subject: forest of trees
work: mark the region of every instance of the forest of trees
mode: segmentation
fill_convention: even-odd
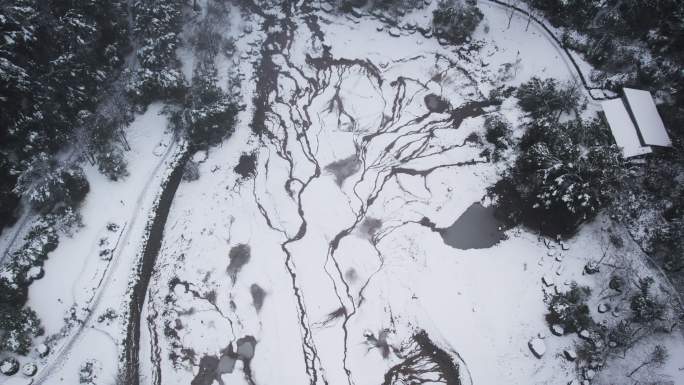
[[[26,198],[26,203],[43,217],[30,229],[22,245],[12,253],[0,279],[0,328],[3,336],[0,349],[24,354],[28,352],[32,338],[42,333],[39,321],[34,311],[25,306],[29,284],[42,275],[42,263],[56,246],[59,238],[54,227],[62,220],[79,221],[75,208],[88,192],[89,185],[80,166],[59,161],[56,155],[67,143],[83,145],[78,134],[83,116],[94,110],[101,101],[111,76],[121,69],[128,47],[128,14],[126,2],[117,0],[0,0],[0,7],[0,121],[0,230],[15,221],[21,195]]]
[[[524,0],[563,32],[561,38],[564,45],[582,54],[597,69],[590,74],[590,79],[601,87],[619,92],[623,86],[650,90],[658,100],[658,108],[673,141],[674,149],[656,152],[645,159],[646,165],[631,170],[616,199],[621,204],[612,206],[615,216],[637,232],[645,234],[637,241],[670,272],[684,271],[684,184],[679,180],[684,173],[684,70],[684,2],[676,0]],[[651,220],[645,232],[638,228],[644,212],[653,212],[656,220]]]
[[[559,84],[556,80],[533,78],[518,88],[515,94],[521,109],[529,114],[530,120],[521,139],[516,144],[517,158],[501,179],[489,191],[498,198],[498,214],[510,225],[524,224],[531,228],[552,236],[573,234],[580,224],[593,217],[613,200],[623,175],[623,161],[618,148],[614,144],[609,130],[600,119],[582,120],[579,113],[584,107],[584,100],[578,88],[572,84]],[[487,140],[499,147],[506,139],[507,130],[501,128],[501,123],[487,123]],[[563,113],[575,115],[575,119],[564,121],[560,119]]]
[[[80,224],[78,206],[88,193],[89,184],[79,163],[87,160],[113,181],[127,177],[126,152],[129,148],[124,128],[132,121],[134,112],[143,111],[152,102],[162,100],[171,106],[170,125],[187,138],[192,150],[217,144],[233,132],[238,106],[233,97],[219,87],[214,60],[225,41],[211,26],[218,23],[205,23],[189,34],[199,58],[190,87],[181,71],[176,49],[180,46],[185,14],[191,14],[190,3],[184,0],[140,0],[132,2],[113,0],[0,0],[0,78],[0,230],[16,221],[21,203],[38,215],[23,241],[9,257],[0,277],[0,350],[23,354],[29,351],[32,338],[43,333],[36,313],[26,305],[29,284],[43,275],[42,265],[49,253],[56,248],[59,240],[58,230]],[[208,18],[226,16],[225,4],[211,2]]]
[[[29,284],[43,274],[42,265],[49,252],[56,248],[58,240],[57,228],[66,221],[72,224],[79,222],[77,207],[89,191],[89,184],[78,163],[66,161],[68,154],[57,155],[64,150],[81,150],[99,165],[100,170],[113,179],[125,173],[125,165],[120,147],[114,143],[121,138],[121,127],[127,122],[118,116],[107,117],[97,113],[98,106],[112,94],[107,89],[122,70],[131,47],[128,4],[124,0],[0,0],[0,111],[0,229],[14,222],[21,199],[40,216],[5,264],[0,282],[0,331],[3,337],[0,349],[22,354],[27,354],[33,337],[43,333],[34,311],[25,306]],[[136,25],[151,24],[142,20]]]
[[[19,192],[15,187],[19,177],[30,173],[36,162],[44,163],[45,158],[52,158],[66,143],[74,138],[79,116],[84,111],[92,111],[99,102],[111,74],[120,69],[128,48],[127,2],[119,0],[1,0],[0,5],[0,32],[2,36],[0,49],[0,157],[0,229],[14,220],[15,209],[19,203]]]

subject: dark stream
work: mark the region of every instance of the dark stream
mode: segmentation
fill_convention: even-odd
[[[142,257],[138,269],[138,279],[132,288],[129,306],[128,330],[124,344],[125,354],[120,376],[123,383],[127,385],[139,385],[139,350],[141,319],[142,310],[150,280],[153,272],[157,256],[161,246],[165,224],[176,192],[181,181],[185,165],[189,157],[189,153],[187,150],[181,157],[169,176],[162,186],[162,191],[159,198],[152,222],[148,223],[147,240],[144,247]],[[161,383],[161,372],[158,362],[154,362],[156,383]]]

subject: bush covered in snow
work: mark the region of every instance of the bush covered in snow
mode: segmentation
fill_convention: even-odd
[[[501,152],[509,148],[511,137],[511,131],[510,124],[499,115],[491,115],[486,117],[484,125],[485,131],[485,137],[488,142],[494,145],[494,152],[493,154],[495,162],[500,156]]]
[[[19,368],[19,363],[16,359],[9,357],[11,358],[6,358],[1,360],[0,363],[0,372],[4,375],[10,376],[13,375],[18,372]]]
[[[633,316],[634,322],[647,323],[659,320],[662,320],[665,314],[666,306],[653,295],[651,288],[654,282],[653,278],[649,277],[639,279],[638,292],[631,297],[630,306]]]
[[[19,361],[18,361],[13,358],[9,357],[0,361],[0,373],[1,373],[7,376],[10,376],[14,374],[19,371]]]
[[[158,70],[140,69],[135,75],[127,86],[127,90],[133,101],[141,105],[145,105],[155,100],[181,100],[185,94],[187,87],[185,79],[180,71],[176,69],[164,69]]]
[[[579,88],[576,84],[561,84],[553,78],[541,79],[537,77],[533,77],[530,81],[522,84],[517,90],[515,95],[518,99],[518,104],[524,111],[529,113],[533,119],[547,118],[565,113],[571,113],[578,109],[583,109],[586,103]]]
[[[0,341],[0,351],[7,351],[23,355],[27,354],[30,350],[32,339],[43,334],[43,330],[35,312],[29,308],[24,308],[19,310],[5,308],[0,303],[0,330],[4,331],[3,337]]]
[[[545,316],[549,325],[562,325],[565,334],[588,329],[594,325],[594,321],[591,317],[589,308],[586,302],[591,293],[590,288],[573,283],[569,291],[550,295],[547,301],[549,313]]]
[[[102,151],[97,153],[95,157],[99,171],[110,179],[115,181],[128,175],[127,164],[123,150],[119,147],[114,145],[109,145]]]
[[[199,173],[199,167],[198,163],[193,161],[194,160],[188,160],[185,165],[184,167],[182,179],[185,181],[194,181],[198,179],[199,179],[200,174]]]
[[[9,351],[21,354],[25,354],[29,351],[32,338],[43,333],[35,312],[28,307],[24,307],[28,294],[28,287],[39,271],[48,253],[56,248],[58,240],[57,234],[52,226],[46,223],[39,223],[31,229],[25,237],[23,245],[13,253],[9,262],[0,268],[0,334],[3,338],[0,342],[0,352]]]
[[[99,366],[96,360],[90,359],[92,360],[87,360],[81,364],[79,371],[79,384],[95,384],[98,376]]]
[[[89,184],[82,169],[76,165],[65,167],[60,166],[50,159],[40,158],[28,165],[26,170],[19,179],[15,188],[16,193],[27,195],[32,208],[42,213],[47,214],[60,205],[76,206],[84,199],[89,190]]]
[[[435,36],[445,39],[450,42],[456,44],[461,44],[469,40],[470,36],[479,24],[483,17],[482,13],[477,6],[475,0],[440,0],[435,11],[433,11],[433,20],[432,20]]]

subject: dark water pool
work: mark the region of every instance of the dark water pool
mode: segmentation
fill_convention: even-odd
[[[502,223],[494,217],[495,208],[492,206],[488,207],[482,206],[478,201],[469,207],[453,224],[445,228],[437,228],[435,224],[430,222],[427,218],[423,219],[422,224],[439,233],[447,245],[459,249],[480,249],[492,247],[505,238],[505,234],[500,229]]]

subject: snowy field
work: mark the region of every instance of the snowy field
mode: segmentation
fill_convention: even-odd
[[[190,156],[199,166],[200,179],[181,183],[173,199],[142,313],[139,362],[141,384],[326,384],[455,383],[448,373],[455,371],[461,384],[565,384],[585,377],[565,355],[583,341],[577,334],[554,336],[545,319],[547,294],[567,290],[573,281],[602,293],[615,266],[649,273],[651,267],[620,227],[601,215],[563,245],[517,227],[506,232],[503,240],[488,248],[465,249],[449,246],[436,230],[449,227],[474,203],[490,204],[485,194],[503,167],[482,156],[485,116],[500,111],[518,130],[525,119],[512,97],[498,104],[487,99],[490,91],[502,85],[516,86],[535,76],[575,81],[566,57],[537,26],[515,16],[493,3],[479,1],[484,18],[468,46],[441,46],[436,39],[411,27],[430,27],[432,5],[404,15],[395,26],[374,15],[336,14],[329,5],[295,10],[288,17],[275,8],[258,15],[233,8],[223,33],[237,39],[235,55],[217,55],[218,76],[224,83],[230,74],[241,74],[241,96],[246,107],[239,115],[236,133],[221,145]],[[76,384],[81,363],[93,359],[98,375],[96,384],[114,384],[122,368],[129,293],[161,187],[186,147],[168,129],[162,105],[153,104],[128,127],[130,175],[122,182],[110,182],[93,168],[85,167],[92,188],[81,209],[84,226],[71,237],[63,236],[45,266],[46,276],[32,284],[28,302],[43,321],[51,353],[42,359],[34,353],[22,361],[38,363],[38,373],[32,380],[19,375],[0,379],[3,384]],[[613,357],[591,383],[632,383],[640,378],[684,385],[684,340],[679,332],[664,338],[648,338],[633,348],[628,359]],[[624,378],[656,343],[667,345],[671,357],[659,370],[644,369],[637,378]],[[612,301],[594,295],[589,303],[594,319],[614,325],[629,308],[599,314],[598,305]],[[242,176],[234,169],[251,154],[257,159],[255,169]],[[608,243],[608,230],[625,237],[625,247],[618,251]],[[192,49],[179,50],[186,74],[192,74]],[[598,274],[583,274],[586,263],[602,260]],[[541,343],[546,352],[538,359],[527,344]],[[587,115],[599,108],[591,103]]]

